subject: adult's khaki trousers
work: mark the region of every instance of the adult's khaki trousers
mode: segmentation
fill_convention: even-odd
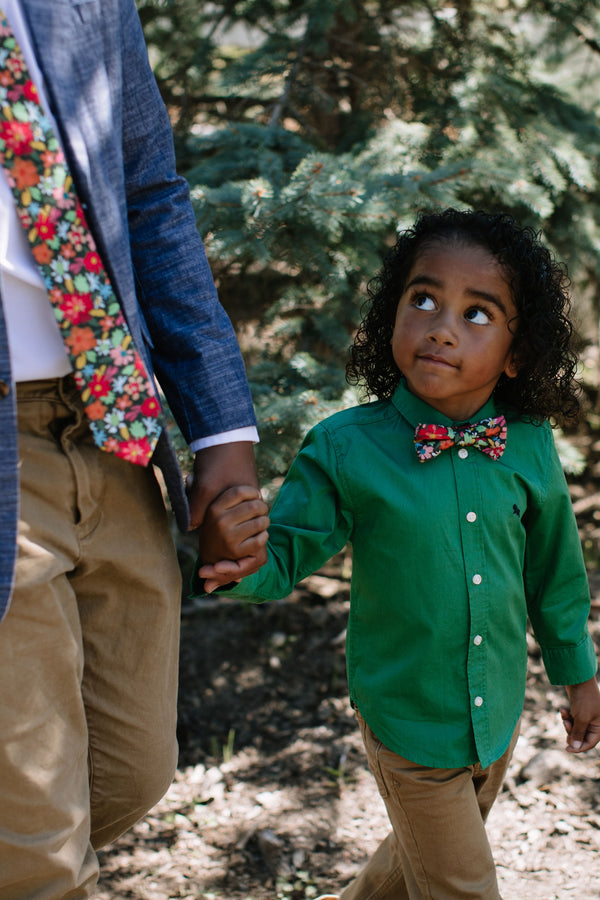
[[[385,803],[393,830],[383,841],[357,877],[341,894],[341,900],[500,900],[494,862],[485,830],[485,821],[503,782],[518,736],[517,728],[505,755],[484,770],[479,764],[454,769],[432,768],[418,765],[397,755],[382,744],[361,716],[357,713],[369,764]]]
[[[18,386],[21,499],[16,580],[11,606],[0,628],[0,900],[61,900],[90,897],[99,872],[95,850],[111,841],[137,821],[165,792],[175,771],[177,751],[175,736],[180,590],[180,576],[164,504],[153,471],[132,465],[94,447],[72,377],[27,383]]]

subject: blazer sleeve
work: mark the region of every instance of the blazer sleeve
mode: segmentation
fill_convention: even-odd
[[[133,0],[119,0],[122,39],[123,149],[127,211],[137,295],[147,328],[153,364],[159,381],[179,425],[187,441],[256,423],[241,353],[232,325],[219,301],[202,242],[198,233],[186,181],[176,173],[171,125],[150,67],[141,25]]]

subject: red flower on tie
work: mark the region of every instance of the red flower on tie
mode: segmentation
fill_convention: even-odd
[[[434,424],[429,424],[425,426],[420,426],[423,430],[423,435],[432,440],[445,440],[448,436],[448,432],[445,426]]]
[[[90,294],[84,294],[75,293],[71,294],[64,294],[61,302],[61,306],[66,320],[70,321],[72,324],[77,325],[89,320],[91,311],[93,308],[93,302]]]
[[[75,223],[81,227],[87,228],[87,225],[85,216],[81,202],[78,197],[75,200]],[[63,160],[59,160],[57,156],[57,162],[61,162]]]
[[[149,397],[144,400],[141,406],[140,410],[142,415],[156,418],[160,412],[160,406],[157,399],[154,397]]]
[[[134,464],[139,463],[143,459],[147,459],[151,454],[151,446],[146,438],[142,438],[138,440],[131,440],[119,443],[119,449],[115,451],[116,455]]]
[[[0,128],[0,140],[4,142],[7,150],[11,150],[17,156],[25,155],[29,153],[30,146],[33,141],[33,132],[31,126],[28,122],[19,122],[14,120],[12,121],[4,121]]]
[[[97,252],[95,251],[90,251],[83,257],[83,267],[88,271],[96,273],[101,272],[103,265]]]
[[[111,383],[109,379],[102,375],[96,372],[89,383],[89,387],[91,394],[97,398],[100,398],[108,395],[111,390]]]
[[[43,241],[52,241],[56,234],[56,226],[49,213],[41,212],[34,224],[34,228],[39,238]]]
[[[25,82],[23,86],[23,93],[26,99],[30,100],[36,103],[39,103],[39,98],[37,89],[33,81],[30,79]]]

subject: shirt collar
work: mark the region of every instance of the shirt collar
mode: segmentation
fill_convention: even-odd
[[[414,429],[419,423],[434,423],[448,426],[460,421],[448,418],[425,402],[411,393],[408,388],[405,380],[403,377],[391,399],[392,403]],[[469,421],[475,422],[488,417],[493,417],[497,415],[494,400],[491,396],[484,406],[470,417]]]

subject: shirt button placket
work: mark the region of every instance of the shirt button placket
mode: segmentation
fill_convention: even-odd
[[[473,700],[474,706],[479,709],[484,705],[484,698],[480,695],[476,695]],[[480,634],[476,634],[473,638],[473,642],[474,646],[479,647],[481,646],[483,639]],[[475,573],[472,578],[473,585],[480,585],[482,582],[482,577],[479,573]],[[474,513],[469,513],[466,518],[470,521],[475,521],[469,519],[469,515],[473,515],[475,519],[476,517]]]
[[[484,512],[477,454],[462,446],[453,458],[457,492],[460,513],[459,517],[467,595],[470,622],[466,623],[467,633],[470,647],[467,651],[467,701],[470,705],[470,718],[477,749],[484,757],[488,752],[487,669],[485,636],[487,624],[487,606],[486,559],[484,539]]]

